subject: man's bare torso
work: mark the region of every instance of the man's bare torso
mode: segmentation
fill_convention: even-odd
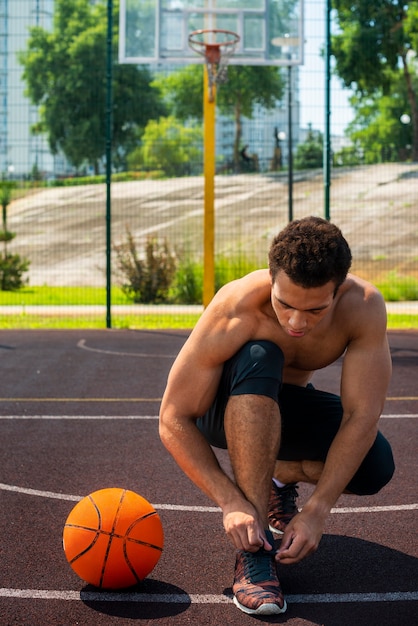
[[[272,288],[269,270],[259,270],[227,286],[224,294],[220,294],[219,301],[212,312],[208,309],[209,323],[220,326],[221,333],[228,337],[229,326],[235,324],[242,339],[242,343],[254,339],[268,339],[279,345],[285,355],[284,382],[300,385],[307,385],[314,371],[325,367],[336,361],[345,351],[356,334],[356,319],[364,315],[364,309],[369,292],[377,292],[370,284],[350,274],[335,295],[331,293],[329,300],[319,291],[312,290],[314,297],[312,302],[321,302],[325,298],[325,302],[329,304],[324,311],[317,313],[302,311],[301,315],[307,318],[306,325],[306,333],[300,337],[289,336],[285,320],[281,319],[283,313],[274,306],[275,292]],[[311,306],[309,298],[295,296],[292,294],[289,299],[298,301],[297,307]],[[224,325],[218,318],[220,308],[226,321]],[[223,353],[221,348],[219,356]]]

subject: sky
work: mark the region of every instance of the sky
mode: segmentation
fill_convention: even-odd
[[[300,114],[300,124],[302,128],[307,128],[310,122],[315,129],[324,131],[325,125],[325,62],[320,54],[325,42],[326,7],[325,0],[305,0],[304,13],[304,33],[305,37],[304,58],[304,63],[300,68],[299,80],[301,109]],[[331,80],[331,134],[338,135],[344,135],[344,130],[353,117],[353,113],[348,101],[351,92],[347,89],[343,89],[340,80],[334,75]]]

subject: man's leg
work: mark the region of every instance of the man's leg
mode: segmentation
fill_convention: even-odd
[[[317,484],[323,470],[324,463],[319,461],[276,461],[273,479],[269,496],[268,515],[269,529],[274,533],[281,534],[285,532],[287,526],[299,511],[297,504],[298,492],[298,483],[303,482],[311,484]]]
[[[236,482],[246,498],[253,506],[257,512],[259,528],[263,530],[273,550],[266,551],[263,547],[251,553],[241,550],[237,552],[233,587],[234,602],[243,612],[258,615],[280,614],[286,611],[286,604],[277,574],[273,536],[268,530],[267,512],[272,478],[280,441],[280,413],[277,403],[269,397],[249,394],[230,397],[226,408],[224,420],[225,433],[232,468]]]
[[[268,341],[254,341],[246,344],[224,367],[216,399],[209,412],[198,421],[198,426],[209,442],[216,447],[228,448],[230,458],[236,482],[257,513],[259,526],[266,534],[269,544],[274,545],[273,537],[267,529],[267,505],[272,476],[280,442],[280,416],[278,401],[284,356],[279,347]],[[278,580],[274,556],[275,550],[267,551],[263,548],[255,552],[237,551],[233,589],[235,604],[245,613],[263,615],[283,613],[286,609],[286,603]]]
[[[270,528],[282,533],[287,524],[297,512],[295,498],[294,483],[301,482],[316,484],[320,477],[330,447],[340,427],[343,411],[339,396],[318,390],[311,385],[305,388],[289,385],[284,385],[279,399],[282,417],[282,439],[278,460],[275,467],[274,476],[281,484],[291,485],[290,489],[281,489],[273,484],[269,507],[269,516]],[[346,493],[362,495],[377,493],[392,477],[394,470],[394,463],[390,445],[379,431],[374,443],[357,472],[346,488]]]
[[[265,396],[247,394],[230,397],[225,411],[224,426],[229,455],[235,479],[237,484],[247,499],[256,509],[260,523],[264,529],[268,528],[267,519],[267,511],[272,479],[280,443],[280,414],[278,404],[270,398]]]
[[[312,461],[308,460],[304,461],[280,461],[280,460],[275,463],[274,477],[283,484],[302,482],[313,484],[317,483],[321,475],[323,469],[324,463],[320,461]]]

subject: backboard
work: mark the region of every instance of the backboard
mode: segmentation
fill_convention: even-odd
[[[222,29],[235,32],[239,35],[240,41],[229,63],[245,65],[273,65],[280,66],[299,65],[303,63],[303,0],[120,0],[119,43],[119,62],[134,64],[202,63],[205,61],[189,47],[188,36],[193,31],[201,29]]]

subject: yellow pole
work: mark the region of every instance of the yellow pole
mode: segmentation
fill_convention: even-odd
[[[216,141],[215,136],[215,115],[216,93],[216,86],[209,87],[208,67],[205,63],[204,80],[204,265],[203,288],[203,304],[206,308],[215,294],[215,270],[214,253],[215,231],[214,198],[215,162],[215,145]]]

